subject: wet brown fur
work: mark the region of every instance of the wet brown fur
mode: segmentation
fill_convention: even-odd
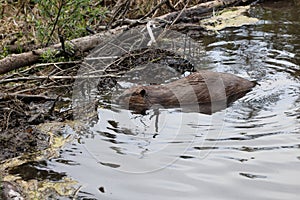
[[[167,84],[161,85],[137,86],[125,90],[119,98],[119,102],[125,107],[136,112],[141,113],[153,106],[168,108],[177,107],[184,107],[196,105],[202,105],[202,107],[206,107],[207,105],[211,105],[211,102],[225,102],[229,103],[244,95],[254,87],[255,83],[232,74],[215,72],[204,70],[196,72],[186,77]],[[210,107],[205,109],[210,110]]]

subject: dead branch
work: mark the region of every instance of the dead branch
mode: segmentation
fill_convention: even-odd
[[[0,84],[3,84],[12,82],[16,83],[17,82],[29,81],[36,80],[36,81],[41,80],[54,80],[71,79],[71,80],[76,79],[80,80],[81,79],[87,79],[85,80],[94,79],[110,77],[118,77],[117,75],[107,74],[103,75],[93,75],[75,76],[37,76],[21,77],[6,79],[0,80]],[[124,74],[124,72],[122,73],[118,73],[118,75]]]
[[[14,93],[16,94],[29,93],[33,93],[34,91],[41,90],[42,90],[59,89],[71,87],[73,86],[72,84],[56,85],[55,85],[56,83],[55,82],[51,82],[51,83],[44,85],[28,88],[23,90],[19,90],[16,92]]]
[[[165,4],[172,8],[172,11],[175,11],[175,9],[171,4],[169,0],[164,0],[162,1],[158,4],[150,11],[139,20],[143,20],[145,19],[155,12],[155,11],[161,7]]]
[[[17,99],[27,100],[36,101],[52,101],[56,100],[56,98],[52,98],[47,96],[41,95],[31,95],[25,94],[9,93],[0,93],[0,100],[4,100]]]

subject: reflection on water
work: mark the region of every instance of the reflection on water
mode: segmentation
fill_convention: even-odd
[[[281,1],[258,6],[251,11],[251,15],[261,19],[258,25],[224,30],[216,36],[203,38],[200,42],[206,49],[206,54],[210,61],[211,70],[236,74],[250,79],[257,80],[259,84],[252,91],[225,110],[209,115],[194,113],[182,113],[175,110],[160,110],[159,116],[152,111],[145,115],[136,115],[123,109],[117,112],[107,109],[99,109],[99,122],[91,127],[92,137],[82,138],[81,143],[76,143],[62,153],[62,158],[51,162],[51,166],[56,170],[65,172],[80,182],[83,188],[79,195],[82,199],[86,197],[100,199],[197,199],[201,198],[206,199],[297,199],[300,194],[300,134],[300,96],[300,66],[300,36],[299,5],[294,5],[292,1]]]
[[[57,181],[61,180],[65,175],[66,177],[65,173],[58,173],[54,171],[50,170],[47,169],[47,165],[46,161],[42,161],[38,162],[31,162],[18,166],[15,167],[9,170],[10,175],[11,174],[18,175],[23,178],[22,179],[22,180],[27,181],[32,179],[41,180],[46,180]]]

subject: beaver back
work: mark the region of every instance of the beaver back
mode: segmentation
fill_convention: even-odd
[[[204,70],[202,71],[196,72],[184,78],[162,85],[135,86],[124,91],[122,95],[119,98],[119,102],[124,107],[141,113],[152,107],[162,107],[167,108],[188,106],[195,105],[205,105],[214,102],[219,102],[239,98],[249,91],[255,86],[255,83],[232,74],[215,72]]]

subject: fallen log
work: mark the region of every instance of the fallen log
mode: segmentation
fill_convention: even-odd
[[[40,61],[41,57],[45,52],[49,51],[53,52],[58,51],[61,49],[61,44],[55,44],[55,45],[45,48],[19,54],[13,54],[8,56],[1,60],[0,61],[0,74],[4,74],[13,70],[19,69],[19,68],[32,65]],[[76,51],[76,53],[84,52],[88,51],[92,49],[102,42],[103,42],[103,38],[115,34],[123,29],[118,28],[113,30],[101,33],[96,34],[91,36],[87,36],[80,38],[75,39],[70,41],[70,42],[73,46],[73,47]]]
[[[215,10],[225,8],[225,7],[237,5],[241,3],[250,3],[254,1],[255,0],[213,0],[215,1],[211,1],[203,3],[184,9],[180,11],[171,12],[156,18],[157,19],[172,22],[172,24],[174,24],[182,22],[186,22],[195,18],[199,21],[199,15],[203,15],[203,14],[212,12]]]

